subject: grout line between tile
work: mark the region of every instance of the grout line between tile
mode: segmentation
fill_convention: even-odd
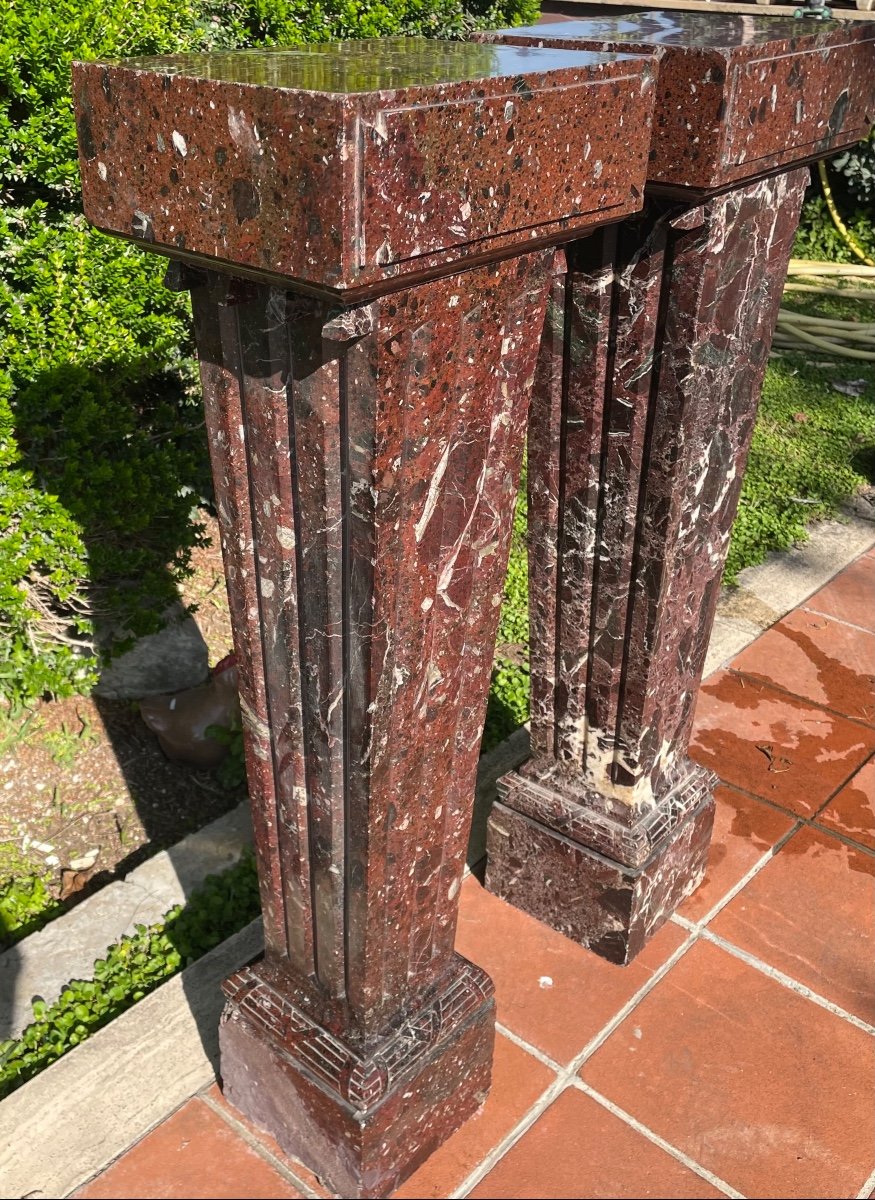
[[[748,871],[702,918],[694,922],[676,913],[671,918],[673,922],[690,931],[698,931],[707,926],[713,918],[741,892],[747,884],[761,872],[790,839],[796,833],[807,823],[797,817],[793,826],[783,835],[772,846]]]
[[[159,1117],[131,1142],[113,1154],[111,1158],[90,1173],[87,1178],[82,1179],[71,1188],[63,1193],[66,1199],[89,1186],[111,1169],[117,1163],[138,1145],[174,1116],[192,1100],[195,1096],[189,1095]],[[25,1195],[30,1196],[31,1192]]]
[[[698,935],[694,934],[678,947],[625,1004],[565,1067],[561,1067],[518,1035],[512,1034],[503,1026],[499,1026],[502,1034],[557,1072],[557,1078],[545,1091],[498,1145],[491,1150],[450,1195],[450,1200],[461,1200],[488,1175],[491,1170],[521,1138],[557,1097],[572,1084],[578,1070],[693,945]]]
[[[850,848],[868,855],[875,858],[875,849],[856,841],[837,829],[814,820],[802,822],[818,832],[825,834],[846,845]]]
[[[320,1196],[291,1170],[266,1147],[242,1124],[213,1099],[205,1090],[196,1095],[202,1102],[229,1125],[247,1145],[266,1161],[288,1182],[310,1200],[323,1200]]]
[[[838,624],[841,624],[857,631],[872,635],[873,631],[855,623],[811,607],[803,603],[790,612],[803,610]],[[787,617],[790,613],[784,615]]]
[[[572,1082],[571,1086],[583,1092],[603,1107],[682,1164],[733,1200],[745,1200],[745,1196],[729,1184],[685,1154],[682,1150],[668,1142],[638,1120],[577,1077]]]
[[[703,928],[699,932],[699,937],[719,947],[779,983],[787,989],[795,992],[870,1035],[875,1036],[874,1027],[808,987],[708,929]]]
[[[495,1028],[497,1032],[535,1058],[557,1074],[563,1073],[564,1068],[539,1049],[496,1020]]]
[[[766,679],[751,672],[732,666],[733,659],[726,669],[728,673],[770,689],[780,694],[831,716],[846,720],[857,726],[861,726],[871,732],[873,728],[872,722],[860,717],[855,717],[839,710],[817,702],[809,697],[801,696],[797,693],[789,691],[786,687],[770,679]]]
[[[855,769],[830,795],[818,808],[812,818],[800,818],[804,820],[814,821],[828,806],[862,769],[875,758],[875,750],[873,753],[863,760]]]
[[[581,1067],[601,1046],[616,1029],[693,945],[698,935],[694,932],[678,947],[629,1000],[584,1047],[565,1069],[569,1077],[574,1077]]]
[[[464,1197],[487,1176],[490,1171],[521,1138],[549,1106],[570,1085],[564,1073],[553,1081],[518,1122],[469,1174],[457,1188],[450,1193],[449,1200],[460,1200]]]
[[[809,826],[819,831],[827,833],[855,849],[859,849],[875,858],[875,850],[856,840],[839,830],[819,823],[818,819],[828,806],[862,769],[875,759],[874,752],[854,768],[850,775],[841,782],[818,807],[813,816],[809,817],[801,815],[769,798],[760,795],[738,784],[721,779],[719,783],[797,822],[799,827]]]
[[[855,1199],[856,1200],[868,1200],[873,1193],[873,1189],[875,1189],[875,1168],[862,1186]]]

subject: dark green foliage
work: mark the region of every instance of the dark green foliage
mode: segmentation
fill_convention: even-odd
[[[825,200],[816,190],[809,196],[804,206],[793,249],[793,256],[817,261],[859,264],[860,260],[853,252],[832,221]],[[841,212],[843,221],[870,257],[875,256],[875,207],[853,209],[842,207]]]
[[[50,872],[46,868],[43,874],[34,874],[33,863],[21,852],[16,843],[0,841],[0,941],[0,952],[44,925],[61,911],[61,905],[54,899],[47,885]]]
[[[94,962],[93,979],[70,981],[54,1004],[48,1005],[38,998],[33,1003],[34,1020],[17,1039],[0,1043],[0,1100],[150,992],[161,983],[256,918],[261,910],[254,861],[250,853],[222,874],[209,877],[184,906],[175,906],[160,922],[149,927],[138,925],[135,933],[108,947],[105,957]]]
[[[64,695],[88,689],[96,675],[95,638],[107,654],[158,626],[202,532],[193,506],[209,494],[206,448],[191,354],[187,300],[162,288],[163,262],[89,229],[81,218],[75,130],[70,95],[70,63],[75,58],[113,57],[402,33],[457,36],[476,25],[505,25],[535,19],[539,5],[531,0],[505,0],[492,6],[455,0],[324,0],[0,0],[0,697],[17,705],[44,694]]]
[[[191,519],[192,504],[208,487],[200,408],[195,389],[185,387],[192,368],[181,356],[188,343],[187,303],[161,286],[162,263],[89,230],[80,216],[53,212],[39,201],[28,208],[8,208],[0,213],[0,518],[0,694],[17,703],[49,691],[61,695],[85,689],[94,675],[94,617],[116,630],[122,646],[127,635],[151,631],[172,599],[202,527]]]
[[[832,160],[831,166],[842,176],[845,187],[852,198],[863,205],[872,214],[875,209],[875,128],[868,138]]]

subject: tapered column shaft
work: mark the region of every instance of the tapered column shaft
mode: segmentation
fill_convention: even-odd
[[[445,280],[422,284],[338,314],[325,302],[215,276],[193,292],[208,427],[237,648],[269,954],[342,1004],[361,1035],[380,1028],[407,1000],[431,987],[450,965],[478,753],[537,343],[530,330],[541,326],[552,272],[553,252],[543,251]]]
[[[118,64],[77,64],[74,77],[86,209],[94,223],[178,260],[176,286],[191,288],[212,462],[240,676],[248,775],[265,930],[265,956],[231,975],[219,1037],[223,1094],[343,1196],[384,1197],[483,1103],[489,1090],[495,1015],[491,980],[452,949],[479,750],[531,389],[548,295],[567,240],[641,208],[654,93],[653,56],[597,55],[401,38],[325,46],[155,58]],[[568,118],[589,132],[569,139]]]
[[[489,828],[487,882],[497,892],[614,961],[627,962],[703,877],[713,816],[713,775],[686,759],[690,728],[786,270],[807,178],[803,163],[850,144],[870,127],[875,79],[875,30],[810,20],[648,12],[483,34],[491,42],[598,50],[655,50],[661,59],[644,213],[568,248],[568,278],[552,295],[533,402],[529,470],[532,705],[530,762],[504,779]]]

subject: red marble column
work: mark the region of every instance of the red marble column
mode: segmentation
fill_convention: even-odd
[[[661,58],[644,213],[568,248],[568,274],[554,285],[531,411],[529,468],[532,709],[532,759],[503,780],[489,824],[487,886],[613,962],[628,962],[704,875],[713,817],[713,775],[686,758],[690,728],[774,327],[808,173],[798,165],[863,137],[875,108],[875,29],[804,20],[656,12],[599,18],[486,35],[515,43],[607,50],[656,48]]]
[[[229,979],[220,1042],[224,1094],[344,1196],[385,1196],[482,1103],[489,1089],[494,1022],[491,980],[452,948],[481,733],[539,335],[563,240],[641,207],[653,96],[651,59],[394,39],[382,42],[76,66],[74,77],[86,211],[95,224],[182,260],[174,286],[190,287],[240,675],[249,780],[265,926],[265,955]]]

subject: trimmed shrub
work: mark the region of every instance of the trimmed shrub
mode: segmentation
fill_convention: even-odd
[[[0,697],[17,705],[44,694],[86,692],[96,677],[98,625],[105,656],[158,627],[203,532],[195,505],[210,500],[209,472],[189,329],[188,299],[162,288],[163,261],[89,229],[80,214],[76,137],[70,95],[70,62],[75,58],[115,57],[395,34],[461,36],[470,28],[517,24],[537,18],[538,0],[507,0],[491,5],[460,0],[324,0],[0,0]]]

